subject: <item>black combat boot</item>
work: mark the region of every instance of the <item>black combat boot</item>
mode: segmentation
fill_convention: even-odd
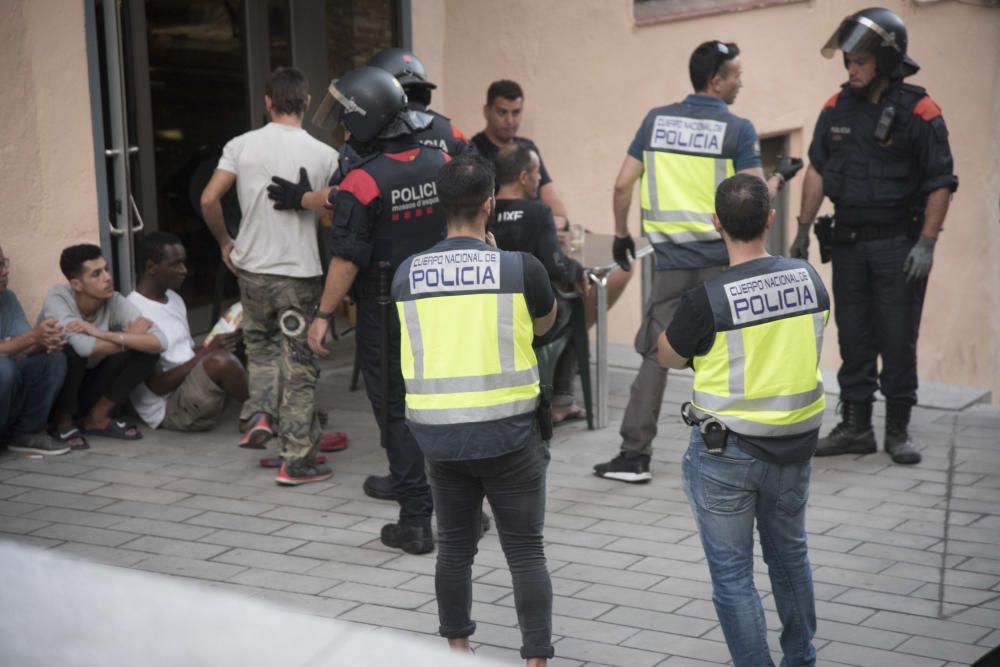
[[[921,462],[922,456],[916,449],[915,444],[908,434],[908,426],[911,414],[912,405],[891,401],[887,401],[886,426],[884,446],[894,462],[900,464],[916,464]]]
[[[820,439],[814,456],[827,456],[845,454],[869,454],[877,452],[877,445],[872,426],[872,402],[858,403],[842,402],[840,406],[842,421],[834,427],[826,437]]]

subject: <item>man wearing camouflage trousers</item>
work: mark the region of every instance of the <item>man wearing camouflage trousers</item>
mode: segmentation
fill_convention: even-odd
[[[228,141],[218,165],[201,198],[203,216],[220,246],[224,263],[238,276],[243,310],[243,328],[248,357],[249,399],[243,414],[251,414],[241,447],[260,448],[276,433],[280,438],[280,454],[282,461],[276,480],[279,485],[295,485],[329,479],[333,472],[314,456],[323,440],[315,410],[315,385],[319,374],[316,359],[306,343],[308,325],[315,314],[323,285],[316,233],[316,215],[297,206],[277,211],[265,193],[273,174],[299,173],[301,184],[328,182],[336,169],[338,153],[302,130],[302,119],[311,102],[305,77],[294,68],[279,68],[269,77],[265,89],[265,105],[272,121],[265,126]],[[235,183],[243,216],[236,240],[230,237],[222,216],[221,199]]]

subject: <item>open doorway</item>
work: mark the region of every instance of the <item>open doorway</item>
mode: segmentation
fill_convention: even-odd
[[[88,25],[95,48],[91,61],[95,111],[102,121],[95,124],[95,145],[106,146],[107,170],[98,176],[103,208],[102,242],[113,261],[117,289],[127,294],[133,287],[139,269],[134,250],[144,233],[157,230],[178,234],[187,248],[189,276],[182,290],[193,332],[204,332],[211,326],[213,310],[239,297],[234,279],[223,269],[218,249],[200,214],[199,198],[229,138],[266,124],[262,85],[274,67],[293,65],[303,70],[320,96],[332,76],[339,76],[383,48],[404,44],[403,13],[410,5],[400,0],[142,0],[134,2],[91,1],[93,22]],[[234,190],[224,208],[231,233],[237,234],[240,214]]]

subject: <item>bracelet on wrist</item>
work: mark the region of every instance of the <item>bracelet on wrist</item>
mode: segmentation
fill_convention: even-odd
[[[316,319],[329,320],[333,319],[333,312],[328,312],[317,309],[315,316]]]

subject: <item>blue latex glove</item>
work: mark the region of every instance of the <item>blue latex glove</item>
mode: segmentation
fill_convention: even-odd
[[[903,266],[903,271],[908,282],[917,282],[925,280],[929,274],[933,263],[933,253],[935,244],[937,239],[921,235],[905,260]]]

